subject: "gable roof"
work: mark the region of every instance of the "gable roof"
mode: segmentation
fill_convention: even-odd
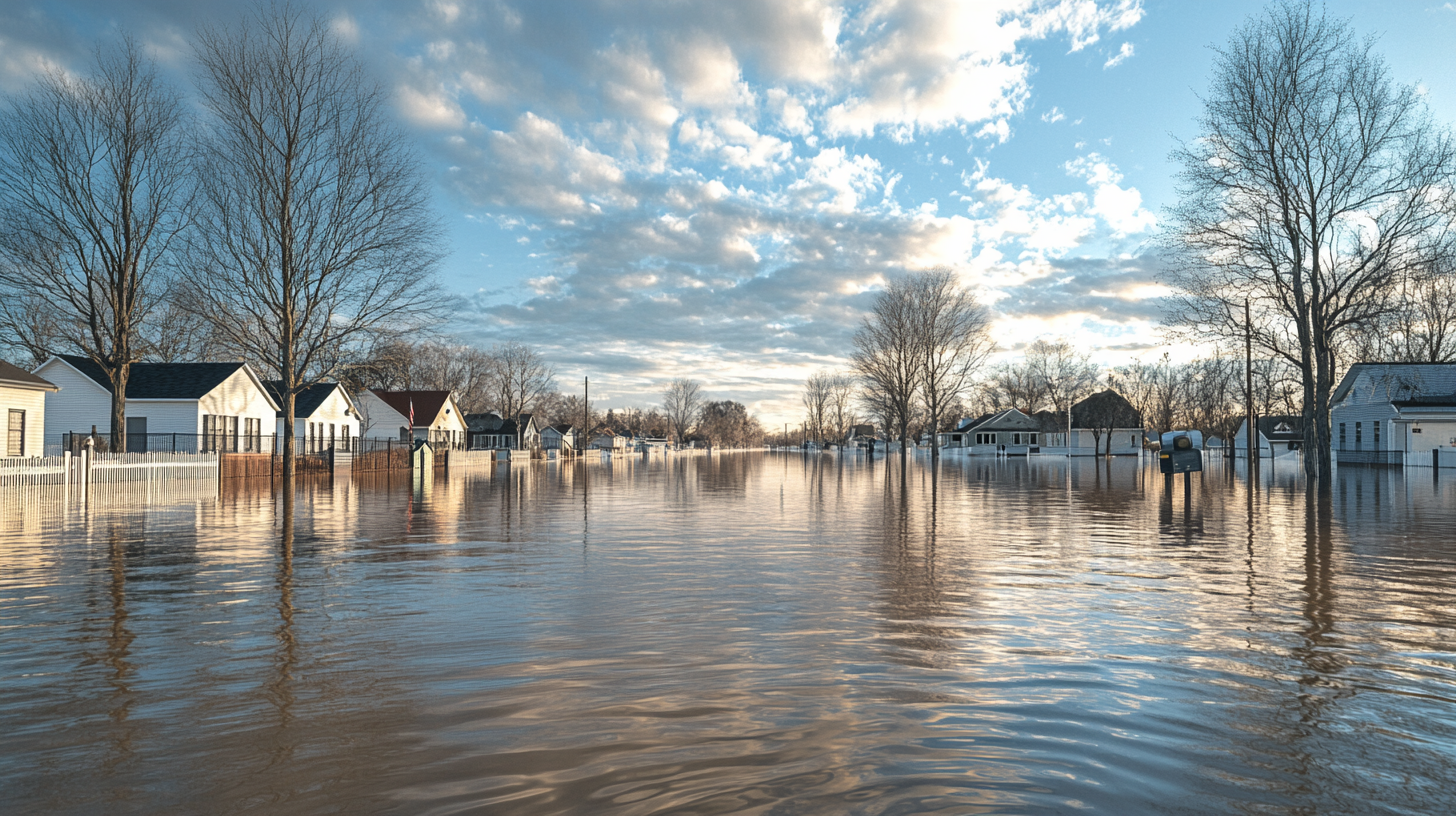
[[[0,385],[42,390],[57,391],[57,386],[38,376],[0,359]]]
[[[427,427],[437,419],[444,408],[451,395],[450,391],[387,391],[379,389],[370,389],[373,394],[402,416],[409,419],[411,412],[411,405],[413,405],[414,427]]]
[[[238,371],[247,368],[245,363],[235,362],[162,363],[139,362],[131,364],[126,390],[127,400],[197,400],[209,393]],[[57,355],[52,359],[58,359],[74,368],[106,391],[111,392],[110,380],[100,366],[88,358],[76,355]],[[277,409],[277,403],[249,369],[250,376]]]
[[[1362,375],[1372,380],[1376,387],[1385,389],[1391,401],[1406,400],[1433,395],[1444,395],[1456,393],[1456,363],[1409,363],[1363,362],[1352,365],[1331,396],[1330,405],[1337,405],[1347,398]]]
[[[983,415],[962,424],[956,431],[963,433],[978,431],[1008,430],[1013,431],[1040,431],[1040,425],[1036,420],[1015,408],[1011,408]]]
[[[1141,428],[1143,424],[1141,415],[1127,399],[1113,389],[1107,389],[1090,396],[1072,405],[1072,417],[1073,427],[1077,429],[1112,428]]]
[[[306,388],[295,395],[295,417],[311,417],[335,390],[339,389],[352,409],[352,401],[337,381],[328,383],[317,383]],[[276,415],[283,416],[282,380],[271,380],[262,382],[269,395],[279,407]]]

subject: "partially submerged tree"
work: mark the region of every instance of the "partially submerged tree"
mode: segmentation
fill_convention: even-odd
[[[405,328],[437,301],[428,279],[439,257],[438,227],[428,207],[428,187],[403,132],[389,118],[383,93],[333,35],[326,20],[285,7],[256,7],[238,28],[202,28],[196,49],[202,99],[210,113],[197,169],[203,205],[187,279],[188,307],[208,321],[216,338],[237,353],[261,363],[281,384],[285,482],[294,474],[294,404],[297,393],[342,369],[376,333]]]
[[[682,445],[703,407],[704,398],[701,383],[687,378],[680,378],[672,381],[664,392],[663,411],[675,437],[675,443]]]
[[[853,337],[852,364],[867,392],[865,402],[900,442],[902,466],[906,459],[911,425],[922,380],[924,358],[918,334],[919,320],[915,310],[914,285],[908,277],[893,278],[877,296],[871,310]]]
[[[931,454],[934,459],[939,456],[939,445],[933,434],[941,430],[947,415],[956,410],[970,389],[977,371],[995,344],[990,340],[988,315],[971,294],[960,286],[956,274],[948,269],[940,268],[913,276],[913,302],[917,320],[916,332],[920,347],[921,365],[920,392],[932,437]]]
[[[28,93],[13,100],[0,125],[0,297],[5,303],[0,314],[12,344],[25,347],[35,359],[58,346],[88,357],[105,372],[111,392],[111,450],[125,451],[126,394],[131,365],[147,352],[146,327],[167,292],[166,276],[189,220],[192,180],[189,158],[191,141],[180,95],[162,81],[135,41],[125,38],[115,50],[99,50],[91,74],[77,78],[56,70],[42,74]]]
[[[1338,353],[1351,331],[1380,319],[1394,308],[1395,283],[1426,256],[1450,225],[1449,199],[1456,154],[1450,134],[1432,123],[1417,87],[1395,84],[1370,39],[1358,39],[1345,21],[1331,19],[1308,3],[1283,0],[1244,25],[1216,55],[1214,72],[1199,123],[1200,135],[1177,150],[1180,203],[1167,214],[1166,246],[1172,254],[1166,281],[1179,292],[1171,320],[1197,336],[1240,342],[1247,330],[1260,347],[1289,361],[1302,374],[1307,474],[1326,487],[1331,479],[1329,400],[1339,369]],[[1244,301],[1250,301],[1254,320],[1244,321]]]
[[[826,371],[821,371],[809,376],[800,395],[805,413],[805,428],[808,438],[822,442],[826,440],[830,414],[830,405],[832,397],[834,375]]]

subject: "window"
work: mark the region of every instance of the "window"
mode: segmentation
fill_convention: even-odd
[[[410,441],[410,429],[407,427],[400,427],[400,442],[408,444]]]
[[[1355,449],[1358,451],[1362,449],[1362,422],[1355,422]]]
[[[256,453],[261,451],[261,419],[255,418],[244,418],[244,425],[242,447],[244,451]]]
[[[9,409],[8,416],[7,451],[7,456],[16,457],[25,457],[25,411],[20,409]]]
[[[202,451],[236,452],[238,448],[238,416],[203,415],[203,435],[201,447]]]
[[[335,445],[336,427],[334,423],[329,424],[328,446],[331,450]]]
[[[1379,451],[1381,448],[1381,422],[1377,421],[1372,424],[1373,436],[1373,446],[1374,450]]]
[[[1012,445],[1021,445],[1021,433],[1012,433]]]
[[[1339,425],[1339,450],[1346,450],[1346,423],[1342,422]]]
[[[1029,444],[1034,446],[1038,444],[1038,433],[1030,433],[1030,440]]]
[[[997,435],[994,433],[978,433],[976,436],[976,445],[991,445],[996,444]]]

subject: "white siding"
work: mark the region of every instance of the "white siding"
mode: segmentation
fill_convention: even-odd
[[[8,444],[9,410],[20,410],[25,412],[23,452],[25,456],[40,456],[44,454],[44,438],[46,397],[47,392],[38,389],[34,389],[0,386],[0,432],[5,432],[5,436],[0,438],[0,445]],[[0,455],[8,455],[7,447],[0,447]]]
[[[189,436],[187,441],[195,441],[191,438],[200,432],[198,400],[128,400],[127,413],[128,422],[135,418],[146,417],[147,434],[180,434]]]
[[[400,437],[400,429],[408,426],[408,418],[396,411],[385,402],[370,391],[365,391],[360,394],[356,404],[363,416],[362,429],[359,434],[361,438],[398,441]]]
[[[1456,447],[1456,421],[1427,420],[1422,418],[1418,424],[1421,433],[1415,433],[1415,426],[1406,426],[1405,450],[1417,453],[1428,453],[1435,448],[1442,448],[1442,456],[1456,456],[1451,450]],[[1366,450],[1371,449],[1367,443]],[[1386,444],[1387,449],[1392,446]],[[1381,437],[1384,445],[1384,436]]]
[[[47,433],[54,439],[67,432],[90,432],[93,425],[100,434],[110,434],[111,395],[109,391],[92,381],[64,362],[53,359],[33,372],[57,386],[61,390],[45,394],[44,425]]]
[[[264,433],[275,425],[276,413],[266,394],[251,375],[246,367],[242,367],[199,400],[193,413],[192,433],[200,434],[202,430],[202,414],[239,417],[238,428],[241,434],[245,426],[243,419],[252,418],[259,420],[259,426]]]
[[[317,423],[323,426],[321,433],[322,437],[329,437],[329,424],[334,426],[333,438],[342,439],[360,436],[360,422],[358,418],[348,414],[350,404],[340,388],[335,388],[318,408],[309,416],[295,415],[294,431],[296,440],[303,442],[306,438],[309,423]],[[281,438],[284,434],[284,422],[282,417],[276,417],[276,435]]]
[[[429,425],[429,431],[435,433],[454,432],[455,439],[463,443],[468,428],[452,396],[446,400],[439,413]],[[422,432],[419,438],[426,438]]]

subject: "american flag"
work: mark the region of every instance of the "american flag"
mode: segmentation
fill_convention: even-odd
[[[414,410],[413,403],[411,398],[409,405],[409,423],[412,428],[414,425]]]

